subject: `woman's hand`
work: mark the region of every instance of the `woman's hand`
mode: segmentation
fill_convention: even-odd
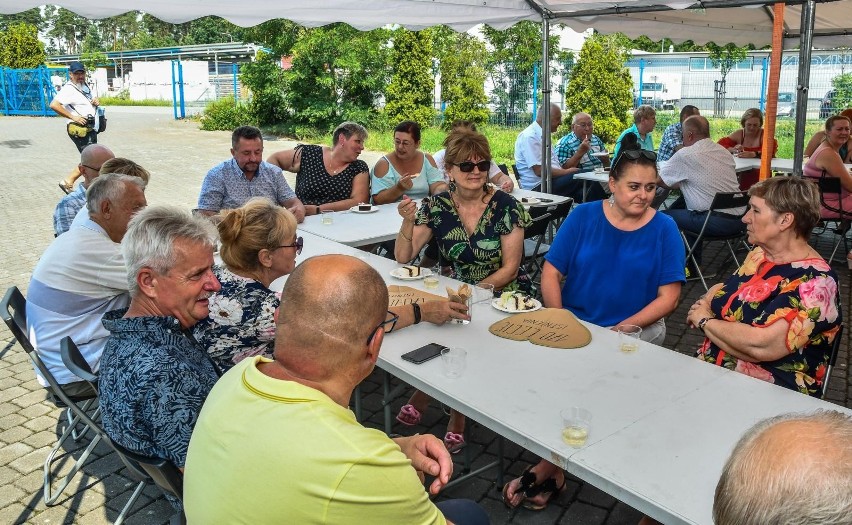
[[[409,190],[413,187],[413,179],[417,177],[420,174],[406,174],[402,175],[396,185],[402,192]]]
[[[406,221],[413,222],[417,210],[417,206],[415,202],[408,196],[404,195],[402,199],[398,205],[398,212],[405,222]]]
[[[741,151],[736,155],[740,158],[756,158],[757,156],[757,152],[751,151]]]
[[[691,328],[695,328],[703,318],[716,318],[710,306],[710,300],[705,295],[693,304],[690,308],[687,317],[687,323]]]

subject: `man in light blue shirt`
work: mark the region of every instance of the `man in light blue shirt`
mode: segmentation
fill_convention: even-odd
[[[683,130],[682,125],[685,120],[691,116],[696,115],[700,115],[699,109],[695,106],[691,105],[686,105],[681,109],[679,121],[667,127],[661,140],[658,152],[658,162],[663,162],[669,160],[683,145]]]
[[[60,200],[55,209],[53,220],[55,236],[59,236],[69,230],[73,221],[79,210],[86,205],[86,190],[99,175],[102,165],[108,160],[114,158],[113,152],[105,146],[97,144],[92,144],[82,149],[80,162],[78,169],[84,180],[78,187]]]

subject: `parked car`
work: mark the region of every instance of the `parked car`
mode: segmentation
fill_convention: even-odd
[[[777,117],[785,117],[794,118],[796,113],[796,98],[794,93],[788,92],[778,92]]]
[[[821,119],[826,119],[831,116],[835,114],[839,111],[839,108],[835,108],[833,100],[835,99],[836,95],[836,90],[832,89],[826,93],[822,100],[820,108],[819,117]]]

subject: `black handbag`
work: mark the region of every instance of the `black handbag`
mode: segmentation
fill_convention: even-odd
[[[98,127],[96,131],[98,133],[102,133],[106,131],[107,125],[107,118],[103,115],[101,115],[99,119],[99,123]]]

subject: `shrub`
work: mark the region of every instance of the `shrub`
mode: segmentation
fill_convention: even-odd
[[[236,103],[233,99],[228,98],[215,101],[208,104],[200,120],[200,129],[205,130],[213,131],[217,130],[230,131],[240,126],[254,123],[249,111],[245,105]]]

